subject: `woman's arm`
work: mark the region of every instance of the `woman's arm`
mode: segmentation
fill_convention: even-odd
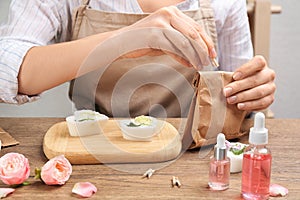
[[[222,35],[226,37],[226,41],[229,41],[230,45],[224,41],[221,47],[230,50],[224,52],[231,52],[230,54],[222,53],[222,63],[227,63],[224,68],[234,71],[233,77],[235,81],[227,85],[224,89],[224,95],[226,96],[228,104],[236,104],[239,109],[248,111],[261,110],[266,108],[272,104],[274,100],[274,95],[276,88],[274,81],[275,77],[275,72],[269,68],[265,59],[261,56],[255,56],[249,60],[249,55],[252,55],[252,46],[250,46],[250,32],[249,28],[245,1],[236,0],[233,5],[225,22],[229,25],[227,30],[223,30]]]
[[[23,95],[18,92],[18,78],[20,67],[28,50],[36,46],[43,46],[68,40],[70,36],[71,17],[70,12],[71,7],[80,5],[80,0],[68,1],[62,1],[58,0],[46,1],[36,0],[24,1],[12,0],[9,8],[9,12],[6,22],[1,24],[0,29],[0,102],[13,103],[21,104],[35,100],[37,98],[31,96]],[[72,6],[68,4],[72,2]],[[43,64],[39,67],[43,68]]]
[[[218,56],[220,65],[220,69],[226,71],[233,71],[243,64],[249,61],[253,56],[253,49],[252,45],[248,19],[246,5],[246,1],[234,0],[212,0],[212,6],[214,7],[215,11],[216,22],[218,34],[218,42],[219,52]]]
[[[180,33],[196,42],[198,47],[198,51],[194,50],[203,62],[207,59],[209,55],[213,59],[216,55],[212,41],[205,33],[201,27],[193,20],[185,15],[175,7],[172,6],[163,8],[153,13],[147,17],[130,26],[115,31],[98,34],[81,39],[76,41],[68,42],[46,46],[34,47],[30,49],[25,57],[20,70],[18,78],[19,82],[19,92],[28,95],[34,95],[91,71],[97,69],[97,66],[91,66],[78,73],[81,65],[95,47],[99,46],[109,38],[130,31],[140,30],[143,28],[156,28],[160,30],[172,30]],[[176,41],[176,38],[169,38],[165,37],[157,37],[160,40],[154,42],[171,43],[168,45],[185,45],[184,43]],[[151,54],[157,51],[156,49],[151,49],[151,39],[156,38],[156,37],[145,37],[146,43],[149,42],[149,48],[146,53]],[[134,51],[134,57],[145,55],[145,51]],[[175,59],[182,60],[182,56],[176,54],[172,54]],[[170,54],[170,52],[164,49],[157,49],[160,51],[164,53]],[[132,41],[123,41],[124,43],[119,45],[126,45],[126,43]],[[189,48],[181,49],[182,52]],[[114,51],[114,49],[110,49],[110,51]]]
[[[35,95],[66,82],[71,80],[90,71],[81,71],[82,74],[78,74],[79,69],[81,65],[85,59],[94,48],[109,37],[118,32],[119,31],[115,31],[96,35],[90,36],[86,38],[78,40],[45,46],[37,46],[30,49],[25,57],[20,69],[18,77],[19,88],[19,92],[23,94],[31,95]]]

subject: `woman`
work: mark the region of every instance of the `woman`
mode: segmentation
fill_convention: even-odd
[[[133,58],[143,60],[147,55],[157,59],[164,54],[169,54],[183,65],[191,65],[191,60],[184,59],[184,53],[172,52],[158,47],[150,48],[154,38],[144,38],[149,47],[134,51],[123,55],[105,71],[112,70],[110,74],[101,73],[103,66],[92,65],[84,68],[82,66],[95,48],[99,47],[109,39],[130,32],[134,32],[144,28],[154,28],[172,30],[176,31],[188,38],[192,38],[201,50],[197,51],[199,59],[202,63],[207,64],[207,57],[214,58],[218,56],[220,64],[220,70],[234,71],[233,77],[235,81],[225,87],[224,92],[228,103],[237,105],[238,109],[251,111],[267,108],[274,100],[275,85],[274,80],[275,74],[267,65],[264,58],[260,56],[252,58],[252,51],[245,2],[241,1],[197,0],[184,1],[180,0],[171,0],[152,2],[144,0],[117,3],[113,1],[101,1],[97,0],[87,1],[49,1],[34,0],[29,2],[19,1],[12,1],[7,25],[2,25],[0,29],[0,101],[10,103],[24,103],[36,99],[36,95],[46,90],[95,70],[100,69],[96,76],[101,76],[95,83],[85,81],[83,85],[92,83],[90,87],[94,92],[81,95],[85,88],[77,87],[75,82],[75,95],[73,83],[72,97],[79,102],[78,108],[90,108],[91,104],[86,105],[87,101],[95,102],[98,110],[109,115],[127,115],[126,111],[118,113],[122,96],[114,99],[114,85],[105,85],[104,83],[110,83],[110,75],[118,72],[117,66],[125,60],[127,65],[127,61]],[[177,101],[173,103],[169,100],[176,99],[172,95],[174,89],[168,92],[167,97],[163,97],[156,100],[157,93],[145,94],[144,99],[154,98],[153,101],[138,104],[141,94],[152,89],[153,85],[146,82],[145,88],[129,95],[138,100],[127,102],[131,114],[139,114],[166,110],[168,117],[185,115],[191,98],[191,89],[183,90],[176,93],[185,94],[178,99],[187,99],[182,104]],[[110,29],[103,28],[99,31],[84,33],[91,20],[88,15],[83,17],[83,25],[72,25],[71,15],[75,8],[84,15],[89,12],[87,6],[100,12],[99,16],[105,16],[111,19],[109,23],[102,18],[105,27],[114,27]],[[180,9],[195,12],[200,15],[199,19],[193,19],[180,11]],[[186,75],[184,79],[190,81],[192,73],[191,69],[181,67],[182,71],[179,73]],[[166,42],[170,46],[175,45],[166,37],[158,37],[160,42]],[[74,12],[73,17],[75,23],[80,19],[80,12]],[[127,45],[133,41],[123,41],[121,45]],[[162,77],[166,77],[170,71],[168,69]],[[143,65],[149,63],[148,57],[146,62],[141,61]],[[169,59],[164,65],[171,66]],[[147,16],[143,15],[144,11],[151,14]],[[211,21],[216,22],[215,30]],[[126,18],[126,23],[118,24]],[[171,77],[167,77],[171,82],[175,82]],[[119,81],[122,76],[121,74],[115,83]],[[111,49],[112,53],[118,49]],[[159,69],[155,70],[159,75]],[[143,111],[132,111],[136,109]],[[176,65],[175,69],[180,69]]]

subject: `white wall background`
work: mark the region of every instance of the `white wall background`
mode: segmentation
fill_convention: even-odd
[[[276,72],[277,76],[276,81],[277,86],[276,99],[271,108],[274,113],[276,118],[300,118],[300,108],[299,104],[300,100],[300,91],[299,93],[300,79],[299,53],[300,43],[300,25],[299,21],[300,17],[300,11],[299,13],[300,4],[300,0],[291,0],[287,1],[283,0],[273,0],[272,3],[281,5],[283,11],[281,14],[272,16],[271,32],[271,38],[270,65]],[[42,94],[42,98],[38,101],[22,105],[16,105],[0,104],[0,117],[13,117],[17,116],[26,117],[30,116],[35,117],[64,117],[73,113],[73,108],[71,103],[67,96],[68,88],[68,84],[63,84],[63,85],[48,91]],[[0,0],[0,21],[4,21],[6,17],[10,0]]]
[[[276,80],[277,86],[276,99],[272,106],[272,110],[274,111],[277,118],[300,118],[300,93],[299,89],[300,85],[300,63],[298,59],[300,59],[300,25],[299,21],[300,17],[300,11],[299,13],[300,4],[300,0],[272,0],[272,4],[277,4],[282,6],[282,14],[272,16],[271,33],[270,65],[276,72],[277,76]]]

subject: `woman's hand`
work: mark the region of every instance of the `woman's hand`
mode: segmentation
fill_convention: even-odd
[[[213,58],[217,57],[212,42],[200,25],[173,6],[163,8],[153,13],[139,21],[129,26],[113,31],[96,34],[80,39],[69,42],[43,46],[37,46],[30,49],[27,53],[22,64],[18,77],[18,84],[19,93],[30,95],[35,95],[70,80],[97,69],[101,66],[107,66],[120,57],[139,57],[145,55],[158,55],[163,53],[171,55],[178,61],[188,66],[200,67],[209,61],[208,55]],[[86,58],[89,58],[89,62],[87,62]],[[52,61],[55,57],[55,62]]]
[[[214,45],[211,39],[200,25],[191,18],[186,15],[174,6],[162,8],[141,20],[130,26],[123,28],[123,30],[132,30],[144,28],[157,28],[162,29],[175,30],[179,32],[185,36],[185,37],[193,39],[201,50],[196,52],[204,65],[208,65],[208,58],[215,58],[217,55],[215,50]],[[127,58],[138,57],[145,55],[152,55],[152,56],[164,54],[169,54],[178,61],[186,66],[190,66],[190,62],[177,54],[164,49],[155,49],[150,47],[145,49],[136,50],[127,54],[122,56]],[[173,41],[177,39],[175,38],[171,39],[166,37],[157,37],[156,43],[163,42],[161,43],[167,42],[171,43],[177,47],[181,51],[185,51],[184,47],[185,43],[181,41]],[[151,37],[146,37],[145,35],[145,39],[151,39]],[[152,41],[148,41],[150,42],[150,46]]]
[[[242,110],[252,111],[261,110],[266,108],[271,105],[274,100],[274,95],[276,88],[274,81],[275,77],[275,72],[267,66],[266,60],[261,56],[255,56],[252,60],[238,68],[234,73],[233,76],[234,81],[226,86],[225,86],[224,90],[224,94],[229,104],[237,104],[237,107]]]

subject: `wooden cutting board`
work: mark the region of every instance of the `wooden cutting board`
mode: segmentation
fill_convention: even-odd
[[[109,163],[144,163],[161,162],[171,160],[175,158],[180,154],[181,148],[181,139],[177,130],[168,122],[163,122],[163,125],[158,135],[154,136],[153,141],[131,141],[123,139],[122,133],[116,121],[114,120],[109,120],[103,128],[104,134],[80,137],[70,137],[66,121],[54,125],[48,130],[44,137],[43,145],[43,149],[46,156],[49,159],[58,155],[64,155],[73,164],[86,164]]]

